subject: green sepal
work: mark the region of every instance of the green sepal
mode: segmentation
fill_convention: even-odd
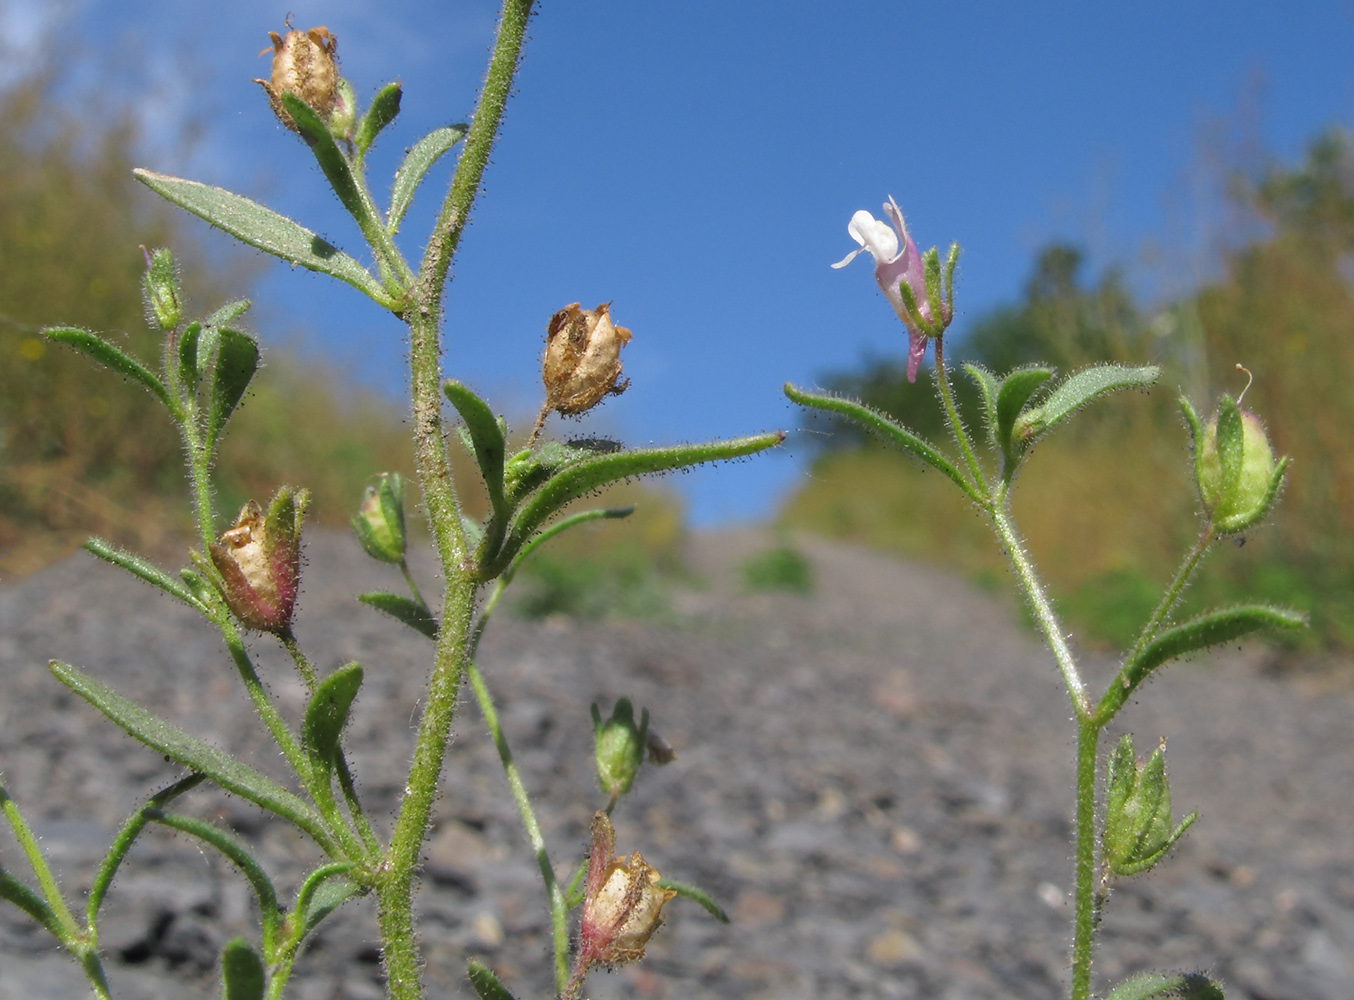
[[[1009,479],[1018,461],[1024,442],[1013,441],[1013,431],[1017,420],[1031,398],[1053,375],[1053,369],[1036,366],[1030,366],[1013,370],[1002,379],[997,395],[996,406],[996,441],[1004,457],[1004,476]]]
[[[51,341],[64,344],[82,352],[98,363],[140,384],[154,395],[176,416],[180,411],[161,379],[137,360],[92,332],[77,328],[61,327],[41,330],[42,336]]]
[[[978,388],[982,399],[984,423],[989,445],[997,447],[997,407],[996,403],[1001,384],[992,373],[982,366],[974,363],[964,363],[963,368]]]
[[[409,149],[394,176],[386,226],[392,236],[396,233],[420,183],[433,164],[464,136],[467,130],[467,126],[458,124],[439,128],[428,134]]]
[[[371,146],[381,131],[395,119],[399,112],[403,89],[397,81],[386,85],[374,96],[365,115],[361,119],[354,136],[354,143],[359,155],[364,155]]]
[[[198,819],[150,807],[142,810],[147,819],[198,838],[216,849],[239,869],[253,889],[259,905],[263,953],[272,961],[274,955],[275,939],[280,920],[276,892],[271,881],[246,847],[226,831]]]
[[[292,916],[291,940],[297,944],[326,917],[349,899],[367,892],[366,888],[348,879],[340,877],[355,867],[353,862],[335,862],[316,869],[307,876],[298,893]]]
[[[206,774],[193,773],[169,786],[152,796],[145,806],[137,808],[125,822],[110,846],[102,861],[89,890],[86,909],[87,925],[96,926],[99,909],[122,862],[149,820],[145,812],[146,808],[161,809],[170,802],[206,781]]]
[[[937,247],[931,247],[922,254],[923,275],[929,308],[931,313],[931,323],[939,332],[944,330],[944,292],[942,284],[941,266]]]
[[[205,446],[209,454],[213,451],[226,424],[234,412],[257,371],[259,356],[258,344],[253,338],[242,332],[229,328],[221,328],[217,332],[210,396],[207,411]]]
[[[619,480],[754,454],[781,443],[785,436],[782,431],[728,440],[657,448],[620,451],[591,456],[566,465],[526,499],[515,515],[502,548],[492,562],[480,571],[487,580],[502,572],[521,548],[542,526],[544,522],[566,505],[592,491]]]
[[[1208,500],[1203,494],[1203,484],[1205,480],[1204,469],[1205,435],[1203,426],[1189,399],[1182,395],[1177,400],[1191,437],[1191,444],[1196,490],[1199,494],[1201,502],[1206,504]]]
[[[190,591],[200,604],[204,614],[211,614],[221,606],[221,597],[219,591],[199,573],[193,569],[183,568],[180,572],[180,576]],[[192,552],[189,556],[201,559],[200,553]]]
[[[1254,526],[1266,516],[1272,508],[1282,487],[1289,458],[1285,456],[1276,463],[1265,494],[1261,502],[1250,510],[1217,520],[1214,527],[1219,534],[1227,535],[1240,533]]]
[[[1140,973],[1119,984],[1106,996],[1105,1000],[1159,1000],[1163,998],[1175,998],[1179,1000],[1225,1000],[1223,989],[1217,982],[1200,973],[1163,975],[1158,973]]]
[[[198,348],[202,327],[200,322],[194,321],[187,325],[179,337],[177,348],[178,379],[182,395],[191,398],[196,391],[200,375],[198,360]]]
[[[468,977],[476,993],[481,1000],[513,1000],[512,996],[489,967],[472,958],[468,963],[467,970]]]
[[[323,767],[325,773],[332,773],[339,750],[342,732],[347,723],[352,703],[357,694],[363,679],[363,669],[359,663],[351,662],[333,671],[318,684],[307,708],[303,728],[303,743],[313,760]]]
[[[1156,865],[1197,819],[1197,812],[1189,814],[1172,831],[1171,824],[1171,796],[1165,770],[1164,745],[1158,746],[1145,763],[1138,764],[1131,735],[1124,734],[1109,761],[1102,854],[1105,864],[1116,876],[1129,876],[1147,871]]]
[[[0,898],[13,904],[25,913],[60,941],[66,941],[65,930],[56,914],[40,895],[16,878],[0,868]]]
[[[510,515],[510,509],[504,493],[506,442],[503,427],[486,402],[462,383],[448,378],[443,385],[444,393],[460,415],[473,447],[473,452],[485,484],[496,525],[496,531],[491,532],[491,546],[497,545]]]
[[[143,250],[148,255],[149,264],[142,278],[142,291],[148,317],[161,332],[168,333],[176,329],[182,318],[182,300],[171,250],[162,247],[154,250]]]
[[[708,893],[696,886],[687,883],[665,878],[661,878],[657,883],[658,887],[676,892],[678,896],[691,900],[699,905],[718,921],[726,924],[730,922],[729,918],[725,912],[713,899]]]
[[[313,108],[292,92],[282,92],[280,102],[294,121],[300,134],[310,147],[321,169],[344,208],[351,214],[361,227],[365,227],[369,211],[347,158],[339,148],[328,125]]]
[[[146,560],[114,545],[110,542],[97,536],[88,540],[82,547],[88,552],[98,558],[127,571],[133,575],[197,610],[205,612],[206,606],[190,589],[172,578],[168,573]]]
[[[157,752],[195,771],[205,774],[224,789],[292,822],[309,835],[327,852],[339,852],[320,816],[294,793],[230,755],[189,734],[118,694],[112,689],[72,666],[53,660],[48,666],[55,677],[135,738]]]
[[[953,314],[953,282],[955,270],[960,253],[960,247],[957,241],[953,241],[948,249],[945,267],[945,291],[947,314],[952,320]]]
[[[398,303],[360,263],[298,223],[247,198],[209,185],[159,174],[139,168],[133,171],[135,177],[155,192],[247,244],[296,265],[333,276],[355,287],[386,308],[396,308]]]
[[[222,988],[222,1000],[263,1000],[266,982],[264,966],[253,946],[243,937],[236,937],[227,942],[223,949],[221,960]]]
[[[1108,721],[1134,691],[1154,670],[1173,659],[1265,629],[1305,627],[1308,623],[1307,615],[1267,605],[1243,605],[1204,613],[1189,620],[1161,631],[1134,657],[1125,663],[1102,697],[1095,716],[1096,720]]]
[[[251,301],[247,299],[238,299],[227,303],[219,308],[202,321],[203,327],[219,327],[228,325],[251,308]]]
[[[1230,498],[1236,491],[1241,475],[1244,462],[1244,429],[1240,409],[1232,398],[1224,395],[1219,401],[1216,428],[1216,444],[1220,475],[1218,486],[1219,497]]]
[[[944,474],[959,486],[963,492],[977,503],[983,500],[946,457],[932,444],[879,411],[860,403],[833,395],[809,393],[799,389],[790,383],[785,383],[784,391],[788,398],[801,405],[847,417],[857,424],[901,448]]]
[[[369,592],[359,595],[358,600],[392,617],[419,632],[429,639],[436,640],[439,626],[431,611],[422,603],[410,598],[387,592]]]
[[[1160,368],[1154,365],[1135,367],[1112,364],[1104,364],[1090,367],[1074,373],[1063,380],[1052,391],[1042,405],[1026,410],[1017,421],[1012,433],[1013,445],[1024,448],[1067,418],[1077,410],[1105,394],[1123,389],[1148,387],[1156,381],[1160,374]]]

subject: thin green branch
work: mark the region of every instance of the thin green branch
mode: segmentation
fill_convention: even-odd
[[[66,904],[54,877],[29,826],[24,819],[18,807],[4,787],[0,784],[0,810],[4,815],[37,880],[45,902],[55,917],[62,945],[75,951],[84,934]]]
[[[1078,729],[1076,795],[1074,940],[1072,956],[1072,1000],[1090,1000],[1090,979],[1093,937],[1097,920],[1095,896],[1095,859],[1096,849],[1095,822],[1097,751],[1100,728],[1094,720],[1078,716]]]
[[[1214,538],[1213,527],[1210,522],[1205,528],[1191,550],[1185,557],[1174,578],[1140,632],[1132,648],[1125,658],[1125,665],[1130,664],[1141,654],[1178,602],[1186,585],[1206,554]]]

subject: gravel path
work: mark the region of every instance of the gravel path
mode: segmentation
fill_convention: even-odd
[[[734,917],[726,928],[689,903],[675,902],[644,963],[589,980],[592,998],[1051,998],[1060,995],[1067,944],[1073,726],[1051,661],[1003,603],[942,574],[858,550],[803,540],[819,579],[815,597],[745,595],[736,586],[738,560],[769,540],[745,533],[697,538],[691,557],[705,588],[678,593],[673,624],[495,621],[481,657],[560,870],[572,868],[600,798],[591,772],[588,703],[630,694],[679,755],[667,768],[647,767],[616,813],[618,853],[638,848],[663,874],[705,886]],[[1104,925],[1098,968],[1102,984],[1140,969],[1204,968],[1224,980],[1233,999],[1350,1000],[1354,982],[1354,663],[1320,677],[1269,677],[1258,647],[1170,668],[1124,714],[1142,749],[1166,735],[1177,814],[1197,807],[1202,818],[1163,868],[1117,890]],[[47,658],[66,659],[274,776],[282,775],[214,634],[184,608],[81,554],[0,592],[0,762],[9,790],[38,828],[70,897],[84,890],[112,832],[145,795],[180,772],[123,734],[47,675]],[[431,997],[461,995],[466,956],[488,960],[522,1000],[549,996],[547,925],[540,886],[483,725],[470,703],[461,714],[420,895]],[[228,936],[257,933],[251,899],[236,872],[186,839],[152,829],[137,846],[112,891],[102,929],[115,996],[148,1000],[217,997],[214,960]],[[354,593],[398,582],[340,535],[311,537],[298,633],[322,670],[356,658],[368,668],[349,740],[363,796],[385,826],[400,786],[428,652],[425,641],[351,601]],[[328,921],[300,963],[291,996],[301,1000],[380,997],[371,900],[357,900]],[[11,908],[0,909],[0,1000],[87,997],[80,972]],[[290,831],[238,800],[199,788],[182,808],[227,824],[250,840],[288,897],[309,854]],[[270,641],[253,642],[261,670],[290,719],[303,710],[303,691]],[[0,864],[19,871],[22,862],[8,833],[0,833]],[[1102,684],[1113,665],[1090,661],[1088,671]]]

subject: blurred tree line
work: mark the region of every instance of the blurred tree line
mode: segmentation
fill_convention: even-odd
[[[130,174],[136,137],[129,120],[83,118],[53,102],[46,77],[13,86],[0,99],[0,572],[7,576],[39,567],[97,533],[143,551],[179,550],[191,529],[178,436],[152,397],[81,357],[43,341],[38,332],[47,325],[76,325],[109,334],[125,349],[157,367],[160,343],[145,321],[139,281],[144,265],[140,246],[170,245],[179,261],[190,315],[202,315],[246,291],[255,266],[243,255],[209,255],[184,219],[141,189]],[[230,517],[249,496],[264,500],[281,483],[303,484],[314,492],[313,516],[321,522],[343,523],[355,507],[366,479],[381,469],[409,472],[413,457],[399,413],[385,403],[349,389],[318,366],[265,350],[267,368],[231,426],[219,462],[218,500],[222,518]]]
[[[1246,206],[1267,224],[1268,236],[1229,255],[1221,279],[1152,314],[1137,304],[1116,270],[1088,284],[1078,249],[1057,243],[1039,253],[1021,300],[985,315],[947,355],[953,361],[974,360],[999,373],[1033,361],[1052,362],[1063,372],[1102,360],[1163,365],[1163,379],[1150,394],[1103,400],[1040,446],[1014,491],[1013,507],[1037,561],[1062,599],[1063,610],[1085,637],[1119,644],[1131,638],[1197,531],[1187,438],[1175,400],[1182,391],[1204,412],[1211,412],[1218,392],[1240,393],[1247,379],[1233,367],[1241,362],[1255,375],[1243,404],[1266,420],[1277,452],[1292,457],[1285,495],[1270,523],[1245,540],[1244,548],[1216,551],[1188,597],[1194,606],[1256,595],[1312,611],[1314,627],[1305,642],[1354,647],[1354,417],[1354,394],[1347,383],[1354,371],[1354,146],[1346,132],[1332,130],[1314,142],[1301,166],[1275,170],[1241,191]],[[787,523],[958,564],[976,579],[996,583],[1004,567],[981,522],[940,479],[837,424],[815,466],[813,481],[791,500],[782,514]],[[898,360],[869,358],[857,370],[829,375],[824,384],[884,410],[936,441],[947,440],[930,372],[909,386]],[[955,373],[962,409],[972,427],[976,421],[976,391],[962,371]]]

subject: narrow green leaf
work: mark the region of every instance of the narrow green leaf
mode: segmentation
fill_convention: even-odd
[[[783,432],[773,432],[736,439],[670,447],[621,451],[597,455],[566,466],[529,497],[515,515],[509,530],[508,537],[494,565],[485,568],[489,578],[501,572],[520,548],[549,518],[570,502],[596,489],[625,478],[656,473],[754,454],[781,443],[785,436]]]
[[[272,960],[274,937],[280,921],[275,889],[267,875],[245,846],[225,831],[201,820],[155,808],[148,807],[143,811],[148,819],[198,838],[213,847],[240,869],[256,895],[260,913],[263,951]]]
[[[489,967],[475,959],[471,959],[468,964],[467,975],[480,1000],[513,1000],[512,996]]]
[[[32,909],[27,895],[18,890],[27,887],[16,881],[5,890],[12,895],[14,901],[46,926],[65,947],[74,948],[77,944],[80,932],[38,843],[38,839],[23,817],[16,802],[11,798],[4,786],[0,784],[0,811],[4,816],[39,885],[43,909],[39,912]],[[45,918],[50,913],[50,924]]]
[[[660,888],[674,891],[680,896],[691,900],[701,906],[713,917],[721,923],[730,923],[729,918],[723,909],[716,904],[710,895],[698,887],[684,882],[663,878],[657,883]]]
[[[1129,367],[1115,364],[1091,366],[1075,373],[1060,382],[1041,406],[1029,410],[1018,420],[1012,436],[1022,445],[1031,442],[1098,397],[1113,391],[1151,386],[1161,374],[1158,366]]]
[[[300,133],[310,147],[320,167],[343,206],[361,226],[365,226],[368,211],[348,160],[338,147],[327,124],[311,106],[293,93],[283,92],[280,101],[297,126]]]
[[[358,262],[298,223],[242,196],[211,186],[136,168],[134,175],[144,184],[167,199],[249,245],[307,269],[331,275],[355,287],[386,308],[394,308],[397,304],[376,279]]]
[[[104,898],[120,865],[149,820],[144,811],[148,808],[161,809],[170,802],[203,782],[207,777],[200,773],[194,773],[174,783],[152,796],[145,806],[137,808],[126,821],[111,845],[102,862],[89,891],[86,910],[87,924],[92,927],[96,925],[98,913]]]
[[[510,513],[504,493],[504,473],[506,442],[502,428],[487,403],[462,383],[448,378],[443,385],[445,394],[460,415],[472,442],[474,453],[484,481],[495,518],[504,524]]]
[[[435,640],[438,632],[438,622],[429,609],[418,601],[388,592],[370,592],[359,595],[358,600],[393,617],[431,639]]]
[[[535,535],[519,550],[505,576],[510,578],[528,557],[541,545],[552,538],[580,524],[599,519],[622,519],[631,515],[636,508],[632,505],[622,508],[591,509],[569,516],[547,527]]]
[[[367,892],[366,888],[348,879],[329,877],[317,886],[311,895],[304,910],[304,933],[309,933],[327,916],[348,900]]]
[[[1141,973],[1121,983],[1108,994],[1105,1000],[1153,1000],[1170,997],[1180,1000],[1226,1000],[1221,986],[1203,974],[1195,973],[1164,975],[1156,973]]]
[[[190,590],[152,563],[120,548],[105,539],[94,537],[84,544],[83,548],[96,557],[121,568],[197,610],[205,612],[205,606]]]
[[[385,85],[374,97],[366,113],[358,125],[354,138],[354,142],[359,154],[364,155],[384,128],[393,121],[399,112],[402,95],[402,88],[398,82]]]
[[[879,411],[860,403],[831,395],[805,392],[787,382],[783,391],[793,401],[802,405],[848,417],[867,430],[875,433],[940,471],[953,481],[975,502],[983,502],[975,490],[940,451],[923,438],[897,423]]]
[[[249,299],[240,299],[228,302],[202,321],[202,326],[218,327],[225,326],[231,323],[250,308],[252,303]]]
[[[59,941],[64,941],[63,929],[57,916],[38,894],[13,876],[0,869],[0,899],[8,901],[26,913]]]
[[[205,774],[224,789],[289,820],[311,836],[326,852],[337,853],[337,849],[320,816],[295,794],[237,759],[161,719],[73,666],[52,660],[49,667],[53,675],[131,735],[152,749],[193,770]]]
[[[64,344],[82,352],[98,363],[124,376],[136,381],[162,401],[172,414],[177,414],[178,410],[161,379],[137,360],[95,334],[83,329],[65,327],[61,328],[48,328],[41,331],[42,335],[52,341]]]
[[[221,959],[222,987],[222,1000],[263,1000],[265,988],[265,973],[262,961],[250,943],[241,936],[228,941],[223,950]]]
[[[1053,369],[1036,366],[1014,369],[1002,379],[998,393],[996,405],[997,427],[996,436],[998,444],[1010,463],[1019,450],[1012,447],[1012,433],[1016,420],[1033,395],[1053,374]]]
[[[984,424],[989,444],[997,446],[997,417],[996,400],[1000,385],[994,375],[981,365],[966,363],[963,368],[979,389],[983,403]]]
[[[459,124],[436,129],[410,148],[396,172],[393,183],[386,227],[392,235],[397,231],[419,185],[432,165],[454,145],[466,133],[467,127]]]
[[[1173,659],[1215,645],[1231,641],[1264,629],[1304,627],[1307,623],[1306,615],[1266,605],[1251,605],[1234,607],[1205,613],[1183,623],[1164,630],[1145,646],[1136,658],[1125,664],[1102,698],[1097,713],[1098,718],[1107,719],[1113,715],[1139,685],[1157,668]]]
[[[207,418],[206,446],[209,454],[213,451],[222,431],[241,400],[257,370],[259,355],[258,343],[246,334],[229,328],[223,328],[218,331],[219,343],[217,347]]]
[[[363,669],[359,663],[351,662],[329,674],[317,687],[308,705],[303,727],[304,743],[314,759],[324,767],[326,772],[332,772],[339,749],[339,742],[353,703],[363,679]]]

